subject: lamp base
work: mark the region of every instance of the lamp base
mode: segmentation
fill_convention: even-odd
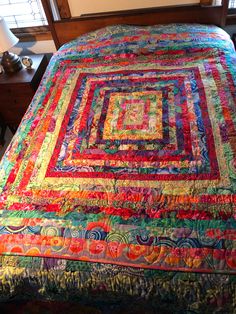
[[[22,68],[22,64],[20,58],[16,55],[7,51],[5,52],[4,52],[2,57],[1,64],[3,68],[6,73],[12,73],[20,71]]]

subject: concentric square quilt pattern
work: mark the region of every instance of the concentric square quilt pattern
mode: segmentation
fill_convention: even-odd
[[[236,251],[234,243],[236,234],[235,214],[236,208],[236,131],[236,94],[234,74],[235,55],[229,42],[225,41],[223,33],[209,32],[210,28],[197,26],[193,33],[182,32],[162,34],[156,29],[137,28],[136,32],[126,34],[125,28],[116,30],[112,35],[100,33],[100,41],[90,35],[63,47],[52,59],[43,81],[0,167],[1,182],[0,209],[0,251],[2,255],[51,257],[165,270],[178,270],[204,272],[221,272],[236,273]]]

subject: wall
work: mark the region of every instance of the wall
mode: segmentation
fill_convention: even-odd
[[[38,53],[38,54],[43,53],[52,53],[56,51],[56,48],[53,41],[51,40],[45,40],[45,41],[25,42],[20,42],[15,46],[10,49],[10,51],[19,55],[26,55]]]
[[[235,32],[236,34],[236,25],[228,25],[224,27],[224,29],[231,37]]]
[[[72,0],[68,0],[69,6],[73,17],[78,16],[82,14],[94,13],[112,11],[125,10],[141,8],[155,7],[162,6],[173,5],[190,4],[199,3],[199,0],[120,0],[116,1],[106,0],[88,0],[84,1]]]

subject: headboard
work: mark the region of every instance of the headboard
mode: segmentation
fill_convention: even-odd
[[[214,6],[204,6],[200,4],[192,5],[171,6],[143,9],[139,9],[124,11],[108,12],[104,13],[84,15],[76,18],[67,18],[56,21],[53,18],[52,10],[50,4],[50,0],[42,0],[43,5],[56,47],[58,48],[63,44],[83,34],[106,26],[118,24],[141,25],[168,24],[166,23],[191,23],[214,24],[220,26],[224,26],[225,22],[226,14],[228,7],[228,0],[222,0],[222,5]]]

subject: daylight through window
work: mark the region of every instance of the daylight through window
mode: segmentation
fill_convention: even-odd
[[[0,0],[0,15],[4,17],[6,21],[10,28],[16,28],[27,27],[47,25],[47,20],[43,10],[42,4],[40,0]]]
[[[236,0],[229,0],[229,9],[236,8]]]

